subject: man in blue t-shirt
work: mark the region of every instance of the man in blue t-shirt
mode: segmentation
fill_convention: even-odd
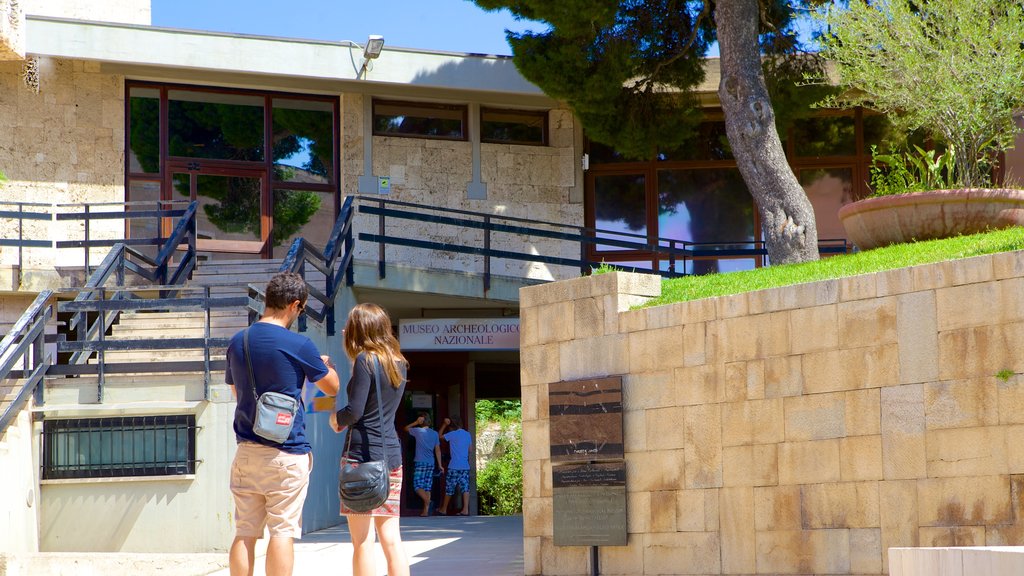
[[[441,508],[441,514],[447,514],[448,505],[451,498],[457,491],[462,493],[462,508],[458,515],[463,516],[469,516],[469,489],[470,471],[469,456],[472,445],[471,435],[461,427],[460,420],[456,417],[445,418],[439,433],[449,444],[450,458],[446,476],[446,493]],[[450,426],[451,432],[445,432]]]
[[[420,412],[417,419],[404,427],[405,431],[415,439],[414,473],[413,484],[414,490],[423,502],[423,509],[420,516],[429,516],[430,497],[433,484],[433,477],[435,458],[438,467],[443,471],[438,433],[431,428],[429,415],[424,412]]]
[[[236,535],[229,552],[231,574],[252,574],[255,560],[255,543],[268,528],[270,536],[266,557],[267,574],[291,575],[293,562],[293,539],[301,536],[301,517],[312,461],[311,448],[305,434],[304,409],[302,405],[302,385],[307,379],[329,396],[337,395],[339,378],[328,356],[321,356],[310,338],[290,331],[290,326],[303,312],[309,291],[302,277],[294,273],[279,273],[271,279],[266,288],[264,315],[258,321],[232,338],[227,349],[225,380],[233,389],[237,402],[233,426],[238,444],[231,470],[230,486],[235,505]],[[280,392],[299,401],[299,408],[292,418],[290,434],[283,443],[277,443],[254,434],[253,427],[258,396],[268,391]],[[287,411],[279,415],[278,423],[287,425]],[[248,354],[244,341],[248,331]]]

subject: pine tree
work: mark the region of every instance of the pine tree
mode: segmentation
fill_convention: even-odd
[[[770,261],[776,264],[817,259],[817,236],[813,209],[786,160],[776,126],[823,95],[819,92],[793,90],[795,79],[822,67],[816,57],[798,54],[799,45],[790,30],[794,16],[791,0],[472,0],[486,10],[507,9],[518,18],[542,22],[547,30],[507,34],[517,67],[524,76],[554,98],[566,102],[580,120],[591,139],[609,145],[631,158],[651,159],[658,149],[674,149],[694,137],[703,113],[693,90],[705,79],[704,59],[711,44],[717,40],[721,47],[721,80],[719,95],[726,118],[727,135],[741,173],[759,208]],[[770,94],[786,100],[784,117],[776,118]],[[774,72],[766,81],[765,68]]]

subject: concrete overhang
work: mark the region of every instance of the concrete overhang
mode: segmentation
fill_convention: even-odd
[[[99,62],[103,70],[139,79],[311,91],[327,93],[354,92],[424,98],[442,98],[478,96],[485,100],[519,102],[523,105],[550,106],[555,102],[520,75],[510,57],[425,51],[412,49],[386,47],[380,57],[371,61],[365,73],[360,72],[363,63],[361,47],[349,42],[331,42],[162,28],[158,27],[29,16],[27,20],[26,51],[30,55]]]

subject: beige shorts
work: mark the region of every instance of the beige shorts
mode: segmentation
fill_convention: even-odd
[[[301,537],[301,519],[312,463],[312,454],[295,455],[286,453],[274,448],[253,443],[244,442],[239,444],[231,470],[230,488],[234,498],[235,510],[236,536],[262,538],[266,526],[271,537]]]

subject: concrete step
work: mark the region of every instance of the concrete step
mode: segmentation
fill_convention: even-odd
[[[205,314],[159,313],[150,313],[146,314],[122,314],[114,328],[115,333],[127,330],[149,330],[167,328],[194,328],[202,331],[206,323]],[[248,322],[248,312],[243,310],[229,313],[211,314],[210,321],[211,328],[236,327],[245,327]]]
[[[200,372],[177,372],[171,373],[121,374],[105,374],[103,391],[104,403],[171,402],[196,401],[204,400],[204,374]],[[83,375],[75,378],[49,378],[45,380],[44,398],[47,405],[61,405],[94,404],[98,402],[99,390],[99,378],[95,375]],[[210,385],[224,384],[224,372],[211,372]]]
[[[105,362],[110,363],[131,363],[185,361],[201,361],[205,357],[202,349],[177,349],[173,350],[144,350],[122,351],[109,351],[105,353]],[[226,348],[210,348],[210,360],[224,360]],[[98,362],[95,357],[89,360],[90,365]]]

